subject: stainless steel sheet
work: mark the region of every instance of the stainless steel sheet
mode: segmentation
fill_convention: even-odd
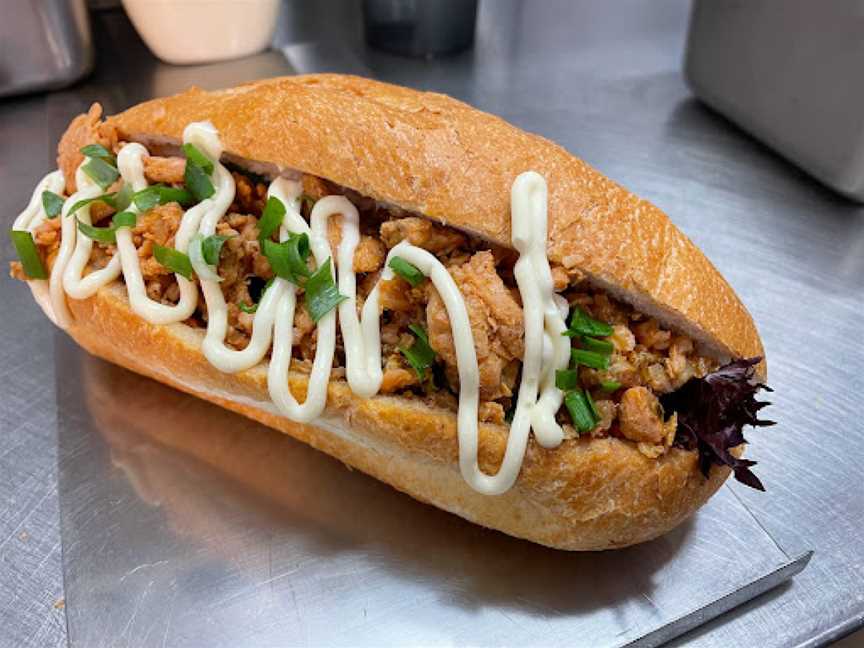
[[[159,94],[179,91],[192,83],[215,88],[269,75],[319,69],[361,71],[376,78],[449,93],[556,141],[667,212],[721,270],[753,313],[766,345],[777,427],[751,433],[749,453],[769,491],[759,494],[732,484],[731,489],[791,556],[816,548],[812,564],[792,581],[687,635],[701,647],[820,645],[864,623],[864,489],[861,484],[864,437],[864,345],[860,343],[864,300],[864,209],[837,198],[692,99],[680,74],[689,3],[683,0],[597,2],[561,0],[481,2],[475,50],[454,58],[430,61],[405,60],[365,49],[359,36],[358,4],[352,0],[286,1],[277,36],[289,59],[277,51],[223,65],[176,68],[155,62],[119,10],[93,15],[97,65],[87,82],[62,92],[0,102],[0,201],[7,224],[27,200],[34,181],[51,166],[56,141],[69,119],[97,99],[111,112]],[[87,471],[99,466],[111,486],[67,490],[68,478],[60,484],[64,522],[93,519],[90,562],[79,565],[86,541],[73,533],[66,536],[67,569],[92,570],[93,580],[64,592],[61,580],[55,470],[55,421],[80,426],[89,414],[70,401],[55,408],[54,384],[76,377],[75,371],[55,373],[54,333],[21,285],[4,275],[0,279],[3,299],[0,398],[0,646],[39,647],[64,643],[63,596],[73,632],[106,641],[129,625],[157,646],[170,628],[143,625],[161,565],[142,567],[122,581],[136,583],[153,571],[154,584],[138,600],[118,593],[113,612],[88,615],[88,607],[110,579],[162,558],[142,550],[140,562],[131,556],[141,541],[119,530],[139,527],[96,523],[123,518],[122,510],[165,527],[168,507],[143,508],[110,460],[110,451],[101,436],[85,444],[65,435],[60,458],[65,476],[80,456]],[[500,569],[522,559],[522,551],[502,559],[503,546],[525,546],[469,527],[463,533],[480,533],[473,552]],[[492,606],[509,596],[518,608],[522,591],[509,590],[475,605],[475,617],[493,616]],[[249,583],[236,575],[216,583],[190,585],[200,596]],[[408,560],[363,537],[364,546],[378,551],[377,565]],[[450,593],[463,586],[461,566],[444,560]],[[611,558],[602,558],[614,580],[628,579],[628,573]],[[567,595],[555,603],[579,616],[583,604]],[[327,562],[335,550],[289,563],[308,570],[307,561]],[[401,505],[393,509],[410,525],[429,530]],[[608,586],[600,578],[593,584],[599,598],[609,597]],[[418,546],[446,553],[449,540]],[[709,576],[697,569],[682,579],[703,582]],[[374,497],[399,498],[378,485]],[[186,548],[193,561],[211,554]],[[8,241],[2,249],[4,263],[13,257]],[[570,646],[590,642],[592,637],[573,637]],[[171,542],[196,542],[191,536],[179,534]],[[442,514],[411,504],[436,519]],[[231,570],[223,565],[211,568],[219,575]],[[175,617],[186,613],[175,600]],[[258,587],[267,588],[263,567]],[[347,515],[363,518],[363,508]],[[58,335],[58,348],[70,343]]]
[[[745,587],[791,562],[727,487],[695,519],[662,539],[630,549],[593,555],[554,551],[486,530],[415,501],[290,438],[204,402],[83,354],[66,340],[58,340],[62,516],[69,633],[71,646],[242,646],[525,645],[567,646],[589,639],[592,646],[621,646],[652,632],[652,644],[722,611],[710,606],[725,596],[751,597],[761,590]]]

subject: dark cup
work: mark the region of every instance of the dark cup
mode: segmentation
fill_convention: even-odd
[[[473,45],[478,0],[363,0],[366,41],[372,46],[393,53],[416,57],[430,57],[458,53]]]

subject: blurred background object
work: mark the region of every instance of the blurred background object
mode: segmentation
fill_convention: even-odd
[[[72,84],[90,71],[93,64],[93,50],[89,17],[85,0],[13,0],[3,3],[4,16],[0,24],[0,97],[40,90],[55,89]]]
[[[702,100],[834,190],[864,203],[864,82],[864,0],[817,2],[810,0],[694,0],[685,59],[685,75],[692,90]]]
[[[164,0],[123,0],[123,5],[136,30],[153,53],[163,61],[174,64],[185,64],[209,62],[238,58],[262,51],[270,45],[276,25],[280,4],[278,0]]]
[[[477,0],[437,0],[433,2],[418,0],[364,0],[363,5],[365,35],[368,44],[388,52],[418,57],[429,57],[457,53],[470,47],[473,43],[477,10]]]

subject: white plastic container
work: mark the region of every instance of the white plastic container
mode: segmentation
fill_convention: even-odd
[[[694,0],[687,46],[685,74],[695,95],[833,189],[851,198],[864,203],[864,0]]]
[[[280,0],[123,0],[123,5],[138,33],[156,56],[168,63],[177,64],[203,63],[242,57],[261,51],[269,46],[275,29]]]

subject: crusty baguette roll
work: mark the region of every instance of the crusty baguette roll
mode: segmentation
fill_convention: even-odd
[[[176,145],[189,122],[209,120],[218,128],[228,159],[253,169],[289,169],[324,178],[363,195],[420,214],[504,246],[510,247],[510,187],[518,173],[531,168],[545,177],[549,187],[549,260],[585,272],[597,286],[698,341],[704,352],[720,360],[764,355],[752,318],[727,283],[705,257],[655,206],[640,200],[558,146],[450,98],[352,77],[317,75],[266,80],[219,92],[192,90],[173,97],[146,102],[108,120],[123,139],[151,145]],[[712,467],[708,479],[700,473],[698,453],[674,447],[657,459],[646,458],[632,443],[614,437],[571,439],[552,451],[530,442],[517,484],[503,495],[491,496],[476,493],[460,476],[455,415],[409,399],[381,395],[365,400],[354,395],[343,380],[330,382],[326,415],[313,425],[295,423],[281,416],[268,398],[266,363],[236,374],[220,373],[200,352],[203,331],[180,324],[155,327],[131,311],[122,283],[114,283],[87,300],[67,300],[75,321],[66,330],[89,352],[240,413],[293,436],[417,498],[485,526],[563,550],[595,550],[626,546],[659,536],[684,520],[714,493],[730,473],[726,467]],[[481,423],[479,435],[479,463],[484,472],[494,472],[503,457],[508,427]],[[306,376],[292,373],[289,386],[302,401]],[[49,316],[51,306],[40,287],[30,284]]]

